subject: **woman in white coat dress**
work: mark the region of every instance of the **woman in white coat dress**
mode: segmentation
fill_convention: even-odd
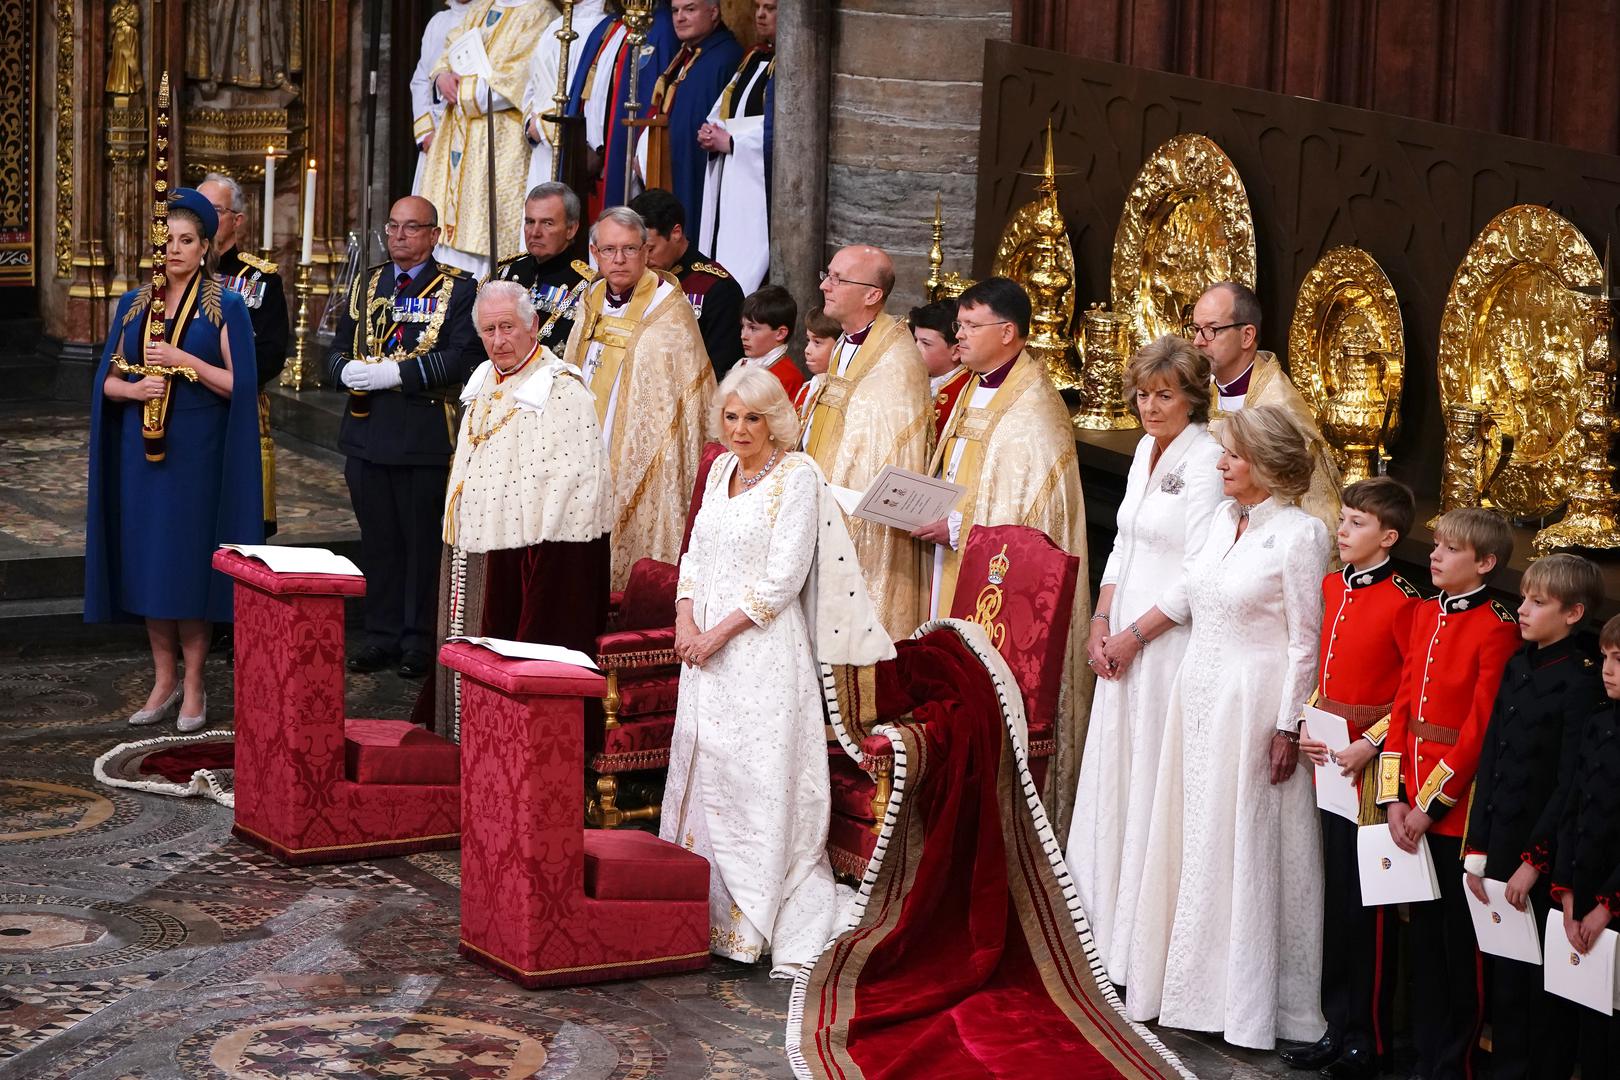
[[[1283,408],[1257,405],[1229,415],[1219,426],[1224,494],[1206,539],[1186,569],[1192,633],[1170,699],[1129,963],[1127,1015],[1173,1027],[1220,1033],[1232,1044],[1269,1050],[1278,1038],[1312,1042],[1326,1029],[1319,1005],[1322,879],[1312,784],[1298,764],[1298,730],[1303,706],[1314,685],[1328,547],[1323,524],[1294,504],[1310,484],[1313,458],[1309,439]]]
[[[1108,976],[1115,984],[1129,984],[1128,949],[1142,871],[1169,691],[1188,640],[1186,591],[1182,575],[1188,552],[1204,541],[1211,516],[1221,499],[1220,445],[1208,432],[1210,370],[1207,358],[1186,339],[1167,335],[1143,347],[1130,360],[1124,378],[1125,399],[1144,425],[1117,517],[1118,531],[1101,580],[1087,648],[1088,664],[1097,676],[1066,856]]]
[[[818,955],[831,933],[839,902],[826,850],[830,813],[830,785],[818,662],[870,664],[895,654],[870,601],[840,512],[812,458],[797,452],[798,421],[780,381],[765,368],[737,367],[722,382],[715,397],[710,432],[722,437],[731,450],[717,459],[678,575],[675,652],[683,663],[660,836],[703,855],[711,863],[710,951],[749,964],[771,955],[773,976],[790,977]]]

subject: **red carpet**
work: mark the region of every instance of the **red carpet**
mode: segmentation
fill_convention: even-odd
[[[1112,990],[1098,984],[1089,934],[1026,765],[1009,732],[1021,707],[1011,677],[976,626],[961,633],[947,627],[898,645],[898,657],[876,668],[877,719],[899,725],[893,742],[898,810],[887,825],[862,888],[863,911],[796,982],[790,1012],[787,1048],[797,1076],[844,1080],[1028,1078],[1163,1078],[1192,1075],[1145,1029],[1123,1019]]]

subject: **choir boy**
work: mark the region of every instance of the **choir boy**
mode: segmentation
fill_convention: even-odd
[[[794,399],[807,380],[787,352],[787,341],[797,321],[797,305],[789,291],[778,285],[767,285],[746,296],[741,307],[741,343],[743,352],[742,365],[761,367],[770,371],[782,384],[790,400]]]
[[[1580,953],[1589,953],[1620,908],[1620,703],[1620,615],[1606,621],[1599,636],[1602,655],[1601,679],[1607,700],[1584,721],[1580,744],[1571,768],[1564,778],[1565,798],[1553,859],[1551,897],[1562,908],[1565,933]],[[1620,1011],[1612,1016],[1578,1006],[1578,1051],[1582,1077],[1612,1077],[1620,1073]]]
[[[1481,1023],[1480,963],[1460,863],[1468,808],[1452,812],[1467,796],[1473,784],[1489,716],[1506,663],[1520,642],[1515,614],[1486,595],[1486,578],[1510,557],[1513,541],[1505,518],[1489,509],[1467,508],[1450,511],[1437,522],[1429,572],[1440,595],[1424,603],[1417,613],[1379,767],[1377,801],[1386,806],[1391,834],[1397,846],[1412,853],[1426,834],[1440,885],[1440,898],[1410,907],[1413,1039],[1419,1056],[1415,1072],[1429,1080],[1462,1080],[1475,1074],[1471,1062]]]
[[[1484,877],[1507,882],[1506,899],[1517,909],[1533,908],[1538,925],[1544,925],[1551,900],[1546,882],[1563,802],[1559,777],[1572,771],[1583,722],[1602,698],[1595,639],[1577,628],[1602,599],[1602,577],[1595,564],[1572,554],[1554,554],[1531,565],[1522,579],[1518,621],[1524,643],[1508,662],[1487,729],[1468,821],[1464,861],[1468,887],[1478,901],[1487,904]],[[1491,956],[1488,968],[1492,1080],[1568,1080],[1574,1065],[1575,1018],[1564,999],[1544,992],[1538,966]]]
[[[832,356],[842,330],[840,324],[825,313],[818,305],[808,312],[805,319],[806,342],[805,351],[805,364],[810,376],[794,397],[794,405],[802,426],[808,418],[823,385]]]
[[[1376,772],[1369,768],[1386,735],[1414,619],[1422,600],[1419,590],[1394,571],[1390,550],[1411,527],[1415,512],[1411,490],[1393,478],[1377,477],[1352,484],[1343,491],[1337,536],[1338,559],[1345,565],[1323,579],[1324,613],[1315,706],[1346,719],[1351,740],[1349,748],[1333,756],[1319,739],[1303,737],[1300,750],[1318,764],[1333,762],[1356,781],[1362,797],[1361,825],[1383,820],[1375,802]],[[1390,1049],[1395,960],[1395,912],[1380,906],[1363,907],[1357,859],[1357,823],[1323,809],[1320,814],[1324,871],[1324,923],[1321,998],[1328,1029],[1317,1043],[1282,1050],[1281,1059],[1292,1068],[1320,1070],[1328,1078],[1374,1077]]]

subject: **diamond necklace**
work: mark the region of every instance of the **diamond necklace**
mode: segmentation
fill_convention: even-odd
[[[773,452],[761,470],[752,477],[741,475],[739,478],[745,490],[754,486],[770,471],[777,461],[781,451],[777,447]]]

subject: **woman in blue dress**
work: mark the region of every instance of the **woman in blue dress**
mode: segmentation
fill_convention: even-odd
[[[145,620],[155,673],[150,695],[128,721],[136,725],[159,723],[178,711],[178,729],[192,732],[207,725],[203,672],[213,622],[231,621],[231,582],[211,568],[211,556],[220,543],[260,543],[263,535],[254,341],[250,317],[241,296],[222,287],[208,270],[217,215],[208,201],[192,189],[181,189],[170,199],[163,293],[165,332],[160,340],[151,336],[151,284],[125,294],[119,301],[93,387],[86,542],[85,619],[89,622]],[[191,370],[197,378],[135,374],[120,370],[119,363]],[[156,402],[157,423],[146,422],[147,402]],[[177,662],[184,655],[184,679]]]

